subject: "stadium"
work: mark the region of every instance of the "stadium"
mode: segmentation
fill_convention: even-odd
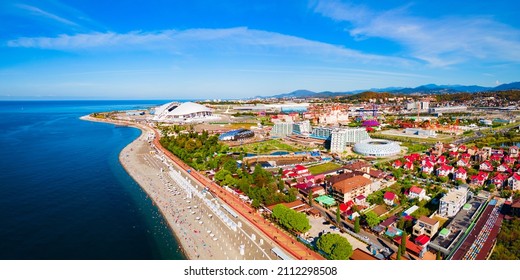
[[[172,122],[188,122],[201,121],[213,119],[217,119],[217,117],[213,116],[211,109],[205,106],[192,102],[187,102],[180,104],[175,102],[171,102],[155,108],[153,120],[155,121]]]
[[[235,141],[248,138],[254,137],[254,132],[250,130],[244,129],[237,129],[239,130],[234,130],[224,133],[219,136],[219,140],[224,141]]]
[[[400,153],[401,149],[400,145],[397,143],[392,141],[386,140],[377,139],[377,140],[373,139],[364,140],[359,142],[355,144],[353,150],[355,152],[365,156],[383,157],[392,156]]]

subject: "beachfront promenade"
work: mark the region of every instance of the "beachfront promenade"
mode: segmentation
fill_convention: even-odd
[[[271,259],[277,258],[270,249],[277,246],[284,249],[293,259],[324,259],[323,257],[309,249],[265,219],[252,208],[210,180],[195,171],[160,145],[158,131],[146,125],[125,121],[98,119],[90,117],[82,117],[87,120],[112,123],[117,125],[134,126],[138,128],[143,132],[140,137],[123,149],[120,155],[120,161],[128,172],[139,184],[156,204],[171,228],[175,233],[188,257],[192,259]],[[223,202],[236,211],[245,223],[236,231],[232,230],[226,223],[215,216],[211,217],[215,210],[204,204],[204,200],[194,195],[192,199],[187,199],[188,195],[178,182],[164,171],[171,170],[172,164],[174,169],[184,177],[189,178],[202,188],[206,187]],[[240,244],[246,248],[246,253],[242,254],[239,248]],[[150,135],[155,135],[153,142]],[[151,155],[155,151],[157,156]],[[165,162],[164,157],[170,159]],[[201,206],[195,209],[195,205]],[[253,236],[258,237],[255,241]]]
[[[296,259],[317,260],[324,259],[322,256],[311,250],[278,228],[269,221],[266,220],[251,207],[237,197],[226,191],[218,185],[190,167],[162,146],[159,141],[160,139],[160,135],[157,130],[154,129],[155,135],[153,142],[156,148],[159,150],[177,165],[184,172],[186,176],[190,176],[205,186],[213,193],[218,196],[221,200],[234,209],[234,210],[262,232]]]

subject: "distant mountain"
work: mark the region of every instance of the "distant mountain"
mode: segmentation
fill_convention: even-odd
[[[387,92],[393,94],[450,94],[462,92],[471,93],[491,91],[495,91],[516,89],[520,90],[520,82],[515,82],[508,84],[503,84],[496,87],[485,87],[474,85],[467,86],[463,85],[443,85],[429,84],[423,85],[413,88],[394,87],[380,88],[374,88],[362,90],[357,90],[341,92],[333,92],[329,91],[317,92],[302,89],[287,93],[270,96],[276,98],[297,98],[320,97],[331,97],[349,95],[357,94],[365,92]]]
[[[329,91],[319,92],[315,92],[307,90],[298,90],[288,93],[280,94],[272,96],[270,97],[279,98],[297,98],[318,97],[331,97],[345,95],[345,94],[349,94],[351,93],[343,92],[333,92]]]
[[[514,83],[504,84],[500,85],[492,89],[496,91],[503,90],[520,89],[520,82],[512,82]]]
[[[422,85],[418,87],[414,88],[404,88],[396,90],[391,91],[392,93],[401,94],[410,94],[414,93],[431,94],[445,94],[461,92],[465,92],[472,93],[486,91],[494,89],[492,88],[473,85],[469,86],[459,85],[444,85],[428,84],[426,85]]]

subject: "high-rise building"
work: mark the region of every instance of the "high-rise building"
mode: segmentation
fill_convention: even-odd
[[[277,122],[279,123],[275,123],[272,129],[270,134],[273,136],[280,137],[284,137],[292,134],[293,132],[293,122]]]
[[[367,132],[365,128],[335,128],[331,133],[331,139],[330,148],[331,152],[337,153],[341,153],[345,151],[346,146],[349,145],[354,144],[363,140],[370,139],[370,137]]]
[[[328,139],[331,135],[333,129],[329,127],[314,127],[312,130],[312,132],[311,137],[312,137],[320,139]]]
[[[293,124],[293,133],[296,134],[300,134],[307,135],[311,133],[311,127],[310,122],[311,121],[308,120],[304,121],[296,123]]]

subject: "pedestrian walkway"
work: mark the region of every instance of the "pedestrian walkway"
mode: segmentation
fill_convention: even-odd
[[[252,224],[266,235],[273,241],[297,259],[317,260],[324,259],[321,255],[311,250],[291,236],[282,231],[269,221],[265,220],[261,215],[257,214],[255,210],[237,197],[228,192],[223,190],[221,187],[190,167],[162,146],[159,141],[160,137],[159,133],[154,129],[156,136],[153,143],[158,150],[159,150],[171,160],[188,176],[192,177],[206,187],[228,205],[231,207]]]

